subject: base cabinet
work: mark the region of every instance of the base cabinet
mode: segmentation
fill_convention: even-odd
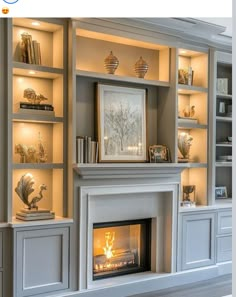
[[[51,291],[52,292],[68,289],[69,285],[69,227],[53,227],[45,229],[37,229],[37,227],[25,230],[16,230],[14,235],[15,243],[14,273],[15,278],[14,291],[14,297],[37,296],[49,296]]]
[[[215,212],[209,212],[200,213],[199,212],[192,214],[180,214],[180,224],[181,226],[179,236],[180,236],[179,247],[179,266],[180,270],[184,270],[196,268],[211,265],[215,263]]]
[[[217,262],[222,262],[231,261],[232,259],[232,211],[233,210],[230,209],[226,210],[222,210],[218,212],[217,217],[217,227],[216,244],[217,258]]]

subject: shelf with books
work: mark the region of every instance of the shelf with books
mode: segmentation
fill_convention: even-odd
[[[12,37],[12,49],[13,61],[19,62],[23,62],[29,64],[36,64],[51,67],[63,68],[63,40],[65,37],[63,33],[64,29],[62,24],[56,20],[53,22],[48,22],[37,19],[19,18],[13,18]]]
[[[13,113],[18,113],[22,114],[25,110],[25,113],[29,113],[29,109],[36,110],[32,112],[32,115],[38,113],[39,115],[39,111],[54,111],[50,116],[63,117],[64,110],[63,97],[64,99],[63,80],[63,75],[57,75],[56,78],[44,78],[38,77],[38,73],[33,73],[28,76],[17,75],[13,75],[12,83],[13,83],[12,109]]]

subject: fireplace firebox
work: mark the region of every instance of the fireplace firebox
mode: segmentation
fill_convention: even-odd
[[[93,224],[93,280],[127,274],[141,272],[150,270],[151,240],[151,219],[146,219],[98,223]]]

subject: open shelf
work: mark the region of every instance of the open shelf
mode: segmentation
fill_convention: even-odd
[[[146,84],[156,84],[165,86],[165,83],[169,83],[169,60],[170,52],[169,47],[149,42],[143,42],[130,38],[122,38],[118,36],[106,34],[98,31],[98,27],[96,32],[80,28],[76,30],[76,63],[75,67],[78,74],[82,71],[83,75],[85,75],[84,70],[89,75],[96,72],[96,76],[107,79],[106,73],[107,72],[104,66],[104,60],[112,50],[113,55],[117,57],[119,64],[113,76],[113,80],[121,80],[121,76],[125,81],[128,80],[136,83],[144,81],[142,79],[136,80],[136,75],[134,70],[134,66],[141,56],[148,64],[148,70],[144,78],[149,82]],[[95,47],[97,51],[93,51]]]
[[[138,84],[142,84],[154,86],[170,87],[170,85],[169,83],[164,81],[152,80],[140,78],[125,76],[109,74],[101,73],[94,72],[81,70],[77,70],[76,73],[77,77],[78,76],[90,77],[100,79],[105,79],[109,80],[114,81],[128,82]]]
[[[208,91],[208,89],[204,87],[195,86],[191,86],[182,84],[178,84],[178,94],[189,95],[197,94],[202,93],[207,93]]]
[[[24,122],[47,123],[52,123],[50,124],[57,123],[61,123],[63,122],[63,118],[61,117],[55,117],[41,114],[36,115],[32,115],[28,114],[27,115],[23,114],[18,114],[16,113],[12,115],[12,120],[15,122]]]

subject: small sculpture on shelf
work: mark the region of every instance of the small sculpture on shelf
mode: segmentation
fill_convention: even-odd
[[[23,98],[28,100],[30,102],[28,103],[35,104],[40,104],[42,100],[43,101],[48,100],[48,98],[47,98],[43,95],[39,93],[35,93],[37,92],[35,90],[31,88],[28,88],[24,90]]]
[[[28,221],[37,220],[48,219],[52,219],[55,217],[55,213],[50,211],[51,210],[43,209],[39,209],[37,203],[43,199],[43,191],[47,190],[47,186],[44,184],[39,185],[39,190],[38,195],[34,196],[33,198],[29,198],[29,197],[34,191],[33,185],[35,184],[34,178],[33,178],[32,174],[29,173],[22,175],[16,186],[15,191],[24,204],[25,204],[26,208],[22,208],[19,212],[16,213],[16,218],[21,220]]]
[[[34,191],[33,186],[35,182],[32,175],[29,172],[21,177],[19,182],[18,183],[16,189],[15,187],[15,191],[20,198],[23,202],[28,208],[29,210],[34,209],[38,210],[38,208],[37,204],[43,197],[43,196],[42,192],[47,189],[46,185],[45,184],[41,184],[39,187],[39,191],[38,195],[34,197],[30,200],[29,199],[30,194]]]
[[[104,65],[106,69],[108,74],[114,74],[119,64],[119,61],[116,56],[114,56],[112,51],[110,51],[110,54],[106,57],[104,61]]]
[[[178,134],[178,148],[182,156],[182,158],[179,158],[178,161],[181,162],[188,162],[189,160],[189,156],[190,148],[192,144],[193,137],[187,133],[186,132],[182,132]]]
[[[140,78],[144,78],[148,70],[148,66],[147,62],[143,60],[142,55],[139,60],[135,63],[135,70],[136,76]]]
[[[20,163],[45,163],[47,160],[47,155],[46,150],[42,142],[42,140],[39,131],[38,150],[32,145],[28,146],[24,144],[20,143],[15,145],[15,154],[19,154],[20,156]]]
[[[183,186],[183,200],[181,204],[181,206],[193,207],[196,206],[195,195],[196,186],[194,185],[187,185]]]
[[[178,72],[178,83],[181,84],[189,85],[189,86],[193,85],[193,78],[194,70],[193,72],[192,67],[188,67],[188,69],[179,69]]]
[[[194,105],[190,106],[187,105],[183,110],[183,113],[184,117],[191,118],[195,115],[195,107]]]

